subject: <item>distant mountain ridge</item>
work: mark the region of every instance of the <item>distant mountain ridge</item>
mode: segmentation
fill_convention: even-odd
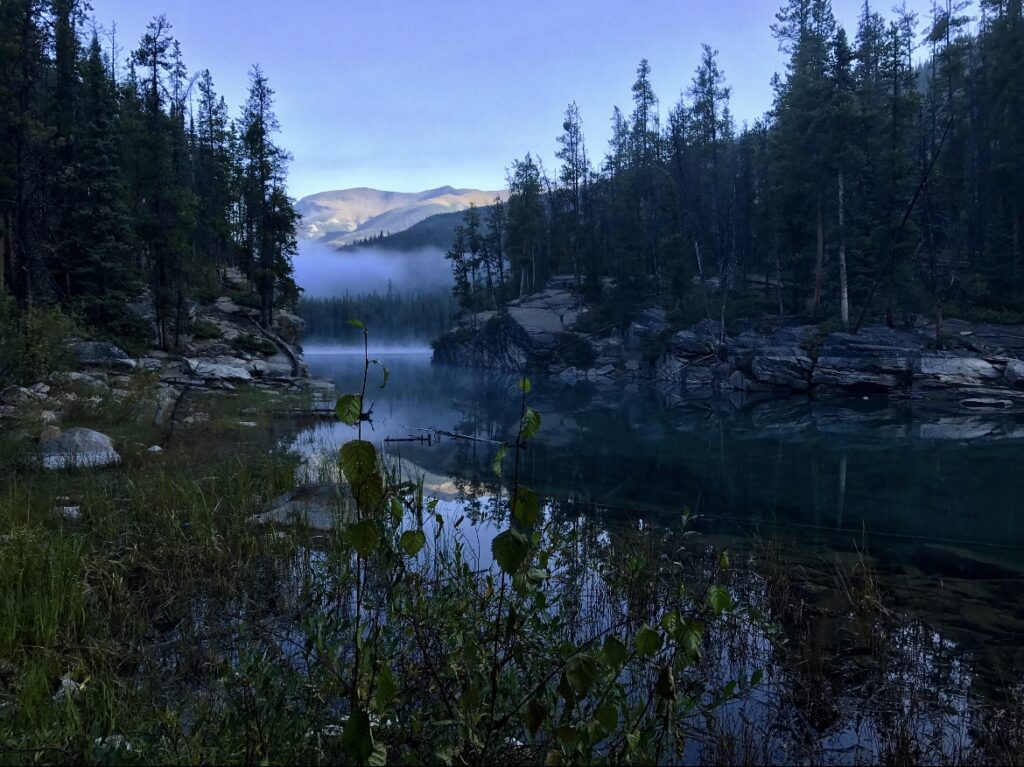
[[[443,186],[435,189],[410,193],[386,191],[363,187],[317,193],[303,198],[297,203],[296,208],[303,218],[300,234],[303,238],[336,247],[342,247],[383,235],[393,235],[407,230],[432,216],[461,212],[474,203],[479,207],[490,205],[496,198],[507,199],[506,191],[489,191]]]

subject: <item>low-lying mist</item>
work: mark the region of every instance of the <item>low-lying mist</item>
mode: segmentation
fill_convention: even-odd
[[[328,339],[320,338],[304,342],[303,350],[305,357],[328,355],[348,355],[363,356],[364,350],[361,338],[354,337],[350,339]],[[368,351],[370,357],[393,356],[428,355],[432,354],[432,347],[421,339],[393,340],[389,339],[382,342],[374,342],[370,344]]]
[[[441,249],[428,247],[412,251],[394,251],[369,247],[360,247],[340,250],[310,241],[300,241],[298,255],[294,258],[295,280],[309,298],[329,298],[349,294],[399,292],[442,292],[450,290],[452,283],[451,271]]]

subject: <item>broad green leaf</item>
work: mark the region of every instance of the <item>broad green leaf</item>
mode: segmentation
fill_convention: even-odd
[[[679,627],[681,619],[678,611],[673,610],[666,613],[663,617],[660,624],[667,634],[674,635]]]
[[[536,735],[543,723],[547,717],[548,713],[546,706],[540,701],[535,699],[530,701],[527,706],[524,719],[526,727],[531,735]]]
[[[491,467],[494,474],[500,477],[502,473],[503,464],[507,453],[507,447],[503,444],[498,450],[492,460]]]
[[[384,481],[379,469],[376,451],[373,445],[366,441],[354,440],[343,445],[339,453],[339,462],[342,470],[351,487],[352,493],[360,509],[373,512],[384,499],[385,489]]]
[[[521,486],[517,488],[513,501],[514,505],[513,514],[513,518],[521,525],[526,528],[530,528],[537,524],[540,514],[539,500],[535,492],[526,486]]]
[[[350,484],[356,485],[377,472],[377,455],[376,450],[372,443],[364,440],[353,440],[343,444],[339,452],[339,459],[341,468]]]
[[[675,634],[676,639],[690,658],[694,660],[699,658],[704,636],[705,628],[704,623],[697,621],[687,620],[678,628]]]
[[[366,557],[373,553],[379,543],[380,535],[376,523],[372,520],[367,519],[353,525],[349,528],[349,532],[353,546],[359,555]]]
[[[410,530],[402,533],[400,540],[400,545],[409,557],[415,557],[422,549],[426,543],[426,536],[421,530]]]
[[[528,541],[522,533],[516,530],[509,529],[495,537],[492,543],[492,554],[495,560],[505,572],[512,574],[518,571],[526,559],[528,551]]]
[[[534,436],[539,432],[541,425],[541,417],[539,413],[533,409],[528,407],[523,415],[521,427],[521,440],[524,441],[528,440]]]
[[[645,624],[637,633],[635,639],[636,648],[641,657],[651,657],[658,653],[662,646],[663,638],[661,634],[656,630]]]
[[[604,730],[609,733],[614,732],[618,724],[619,714],[615,705],[610,701],[606,700],[595,710],[595,718]]]
[[[728,553],[727,551],[722,551],[719,557],[719,566],[722,570],[726,570],[729,568],[730,564]]]
[[[762,682],[764,674],[763,675],[763,670],[759,669],[755,670],[751,677],[750,682],[750,686],[758,686]]]
[[[572,656],[567,662],[565,674],[574,691],[579,699],[584,699],[597,680],[598,668],[594,658],[588,654],[580,654]]]
[[[347,321],[348,325],[364,330],[366,329],[364,323],[357,319],[351,319]]]
[[[353,394],[347,394],[338,399],[336,406],[336,413],[338,418],[344,423],[350,426],[354,426],[358,424],[361,417],[361,399],[359,395]]]
[[[366,711],[359,710],[350,713],[346,722],[342,736],[342,744],[345,750],[356,763],[362,764],[367,763],[374,751],[374,742],[369,717]]]
[[[381,713],[385,712],[389,707],[392,701],[398,693],[399,689],[390,667],[385,665],[381,668],[378,678],[376,689],[374,696],[374,701],[377,711]]]
[[[614,668],[621,668],[627,660],[628,654],[628,650],[625,644],[615,635],[608,635],[605,640],[603,650],[608,663]]]
[[[534,583],[540,583],[547,579],[549,575],[548,571],[546,569],[536,568],[530,568],[527,572],[527,578]]]
[[[531,382],[529,378],[524,377],[518,382],[518,386],[524,394],[529,394],[532,388]]]
[[[720,615],[731,608],[732,604],[732,598],[728,590],[721,586],[713,585],[708,588],[706,599],[716,616]]]
[[[666,700],[671,700],[675,698],[675,683],[672,669],[670,665],[665,665],[660,669],[655,688],[655,694],[659,697]]]
[[[404,516],[404,508],[401,500],[397,497],[392,497],[390,500],[390,509],[393,520],[396,524],[401,522]]]

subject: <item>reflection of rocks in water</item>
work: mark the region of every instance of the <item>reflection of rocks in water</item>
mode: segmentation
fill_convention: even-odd
[[[347,486],[336,483],[315,485],[303,485],[273,500],[264,511],[249,519],[252,524],[303,525],[316,532],[328,532],[338,527],[339,523],[346,523],[356,518],[355,503]]]

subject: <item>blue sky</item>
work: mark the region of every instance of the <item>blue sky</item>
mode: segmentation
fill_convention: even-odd
[[[166,13],[192,70],[208,68],[235,112],[244,98],[249,66],[259,62],[276,91],[282,143],[294,153],[289,190],[296,198],[322,190],[363,186],[410,192],[443,185],[496,189],[504,187],[504,168],[530,150],[554,167],[555,140],[566,105],[574,99],[580,107],[591,156],[604,154],[612,106],[628,109],[636,65],[642,56],[650,59],[653,85],[665,112],[688,86],[704,41],[716,48],[733,93],[732,108],[738,119],[755,119],[771,105],[770,77],[785,66],[769,28],[779,3],[762,0],[592,0],[588,2],[521,0],[514,2],[348,0],[91,0],[96,20],[105,27],[116,20],[118,44],[131,51],[152,15]],[[862,0],[833,0],[836,16],[852,35]],[[931,0],[907,0],[907,6],[925,18]],[[874,3],[885,12],[892,0]]]

